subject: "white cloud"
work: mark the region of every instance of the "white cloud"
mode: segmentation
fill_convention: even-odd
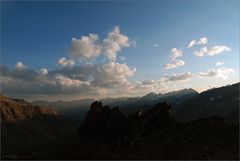
[[[191,48],[196,44],[196,40],[192,40],[188,45],[187,48]]]
[[[159,44],[153,44],[154,49],[155,48],[159,47]]]
[[[81,39],[72,38],[71,45],[69,50],[70,56],[77,58],[80,58],[84,60],[89,60],[95,58],[100,55],[101,51],[101,45],[98,41],[98,39],[99,39],[97,34],[89,34],[89,36],[82,36]]]
[[[219,61],[215,64],[218,66],[220,66],[224,64],[224,61]]]
[[[47,68],[41,68],[40,70],[40,74],[43,75],[47,75],[48,73],[48,72]]]
[[[194,51],[194,54],[199,57],[203,57],[207,52],[208,51],[207,47],[203,47],[199,50],[201,51]]]
[[[56,78],[56,82],[59,83],[62,88],[63,89],[67,88],[71,88],[78,87],[82,85],[89,85],[89,82],[87,81],[81,81],[77,79],[72,79],[62,75],[56,75],[55,78]]]
[[[217,55],[225,51],[231,51],[231,49],[229,47],[222,45],[218,46],[216,46],[208,48],[206,47],[201,48],[200,51],[194,51],[194,54],[199,57],[202,57],[206,55],[211,56]]]
[[[177,67],[185,65],[185,62],[182,60],[175,59],[182,56],[183,55],[181,50],[176,48],[172,48],[170,52],[170,63],[166,63],[168,64],[164,65],[164,69],[168,69],[177,68]]]
[[[220,46],[215,46],[211,48],[208,49],[207,55],[212,56],[217,55],[225,51],[230,51],[232,50],[228,47],[224,45],[218,45]]]
[[[233,73],[234,73],[234,69],[232,68],[227,68],[221,67],[223,68],[214,69],[210,69],[206,72],[199,72],[199,75],[203,77],[213,77],[220,78],[224,79],[224,80],[228,78],[228,74]]]
[[[168,69],[177,68],[177,67],[185,65],[185,62],[182,60],[172,60],[171,62],[166,64],[164,67],[164,69]]]
[[[195,46],[196,45],[204,45],[208,43],[208,41],[207,37],[204,37],[200,38],[197,42],[196,40],[192,40],[188,45],[187,48],[191,48]]]
[[[26,67],[23,63],[19,61],[19,62],[16,63],[15,68],[19,70],[25,69]]]
[[[171,56],[170,54],[171,59],[176,59],[177,57],[181,57],[182,55],[182,51],[181,50],[176,48],[172,48],[170,52]]]
[[[120,32],[120,29],[117,25],[112,31],[108,33],[107,37],[101,41],[99,38],[97,34],[89,34],[89,36],[83,36],[79,39],[73,38],[71,44],[69,51],[71,57],[75,58],[79,58],[83,60],[90,60],[94,59],[100,55],[104,55],[111,61],[116,61],[117,55],[117,53],[123,49],[123,48],[136,45],[136,41],[130,41],[130,39],[125,35]]]
[[[208,43],[208,41],[207,37],[204,37],[200,38],[200,40],[196,43],[199,45],[204,45]]]
[[[114,62],[110,62],[107,64],[105,64],[97,66],[96,69],[92,84],[95,86],[106,87],[108,88],[125,87],[130,85],[130,82],[126,79],[129,77],[133,75],[136,70],[135,68],[130,68],[126,63],[122,64],[121,64]]]
[[[129,39],[127,36],[120,33],[120,29],[117,25],[112,31],[108,33],[108,37],[107,38],[103,40],[103,47],[104,53],[107,57],[108,59],[112,61],[116,61],[116,56],[117,52],[121,51],[121,49],[125,47],[129,47],[130,46]]]
[[[72,59],[68,59],[64,57],[63,57],[59,59],[57,63],[59,63],[57,64],[63,67],[68,67],[66,68],[70,67],[73,67],[75,63]]]

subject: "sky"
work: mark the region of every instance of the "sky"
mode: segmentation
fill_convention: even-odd
[[[150,92],[164,93],[185,88],[192,88],[201,92],[213,87],[218,87],[239,82],[239,28],[240,2],[236,0],[197,0],[193,1],[187,0],[160,0],[158,1],[88,1],[74,1],[70,2],[64,1],[41,1],[37,2],[25,1],[1,1],[1,88],[1,92],[10,96],[24,98],[30,100],[42,99],[51,100],[69,100],[91,98],[141,96]]]

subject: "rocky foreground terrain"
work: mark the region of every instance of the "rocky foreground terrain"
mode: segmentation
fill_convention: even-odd
[[[179,123],[172,117],[170,104],[160,102],[146,112],[139,111],[131,115],[127,116],[120,112],[118,108],[111,108],[108,106],[103,106],[101,102],[96,101],[92,105],[85,119],[77,131],[66,138],[38,147],[31,149],[26,156],[19,156],[28,159],[111,159],[188,159],[192,160],[213,159],[213,160],[218,159],[227,160],[232,159],[239,160],[239,130],[237,125],[229,124],[225,123],[223,118],[216,116],[204,119],[199,119],[185,123]]]

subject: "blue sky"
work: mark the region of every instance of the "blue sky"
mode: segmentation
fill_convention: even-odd
[[[216,74],[203,79],[203,86],[209,85],[214,86],[214,82],[218,82],[218,86],[239,81],[239,5],[239,1],[235,0],[197,0],[193,1],[187,0],[168,1],[164,0],[161,1],[144,1],[138,2],[134,1],[116,2],[27,2],[1,2],[1,63],[11,69],[9,70],[14,70],[16,63],[20,61],[29,68],[37,70],[44,67],[49,71],[59,70],[59,66],[56,62],[62,57],[69,58],[69,49],[71,46],[71,39],[75,38],[79,39],[83,36],[88,36],[90,33],[97,34],[100,40],[106,39],[108,33],[112,31],[115,26],[119,26],[121,33],[128,37],[130,41],[136,42],[136,45],[131,45],[128,47],[123,47],[117,53],[117,60],[114,62],[122,64],[125,62],[130,69],[136,68],[136,72],[127,78],[131,83],[136,81],[141,82],[145,80],[158,80],[166,75],[172,75],[181,73],[190,72],[195,75],[200,72],[206,72],[211,69],[214,69],[216,73],[218,68],[232,68],[235,72],[222,72],[229,75],[227,81],[225,77]],[[169,59],[171,48],[176,48],[182,51],[182,55],[175,59],[184,61],[184,65],[167,70],[162,67],[172,61]],[[219,45],[223,45],[229,49],[213,56],[206,55],[198,58],[194,53],[204,47],[212,48]],[[186,48],[192,39],[198,41],[201,37],[206,37],[208,41],[207,44],[197,45],[191,48]],[[188,83],[177,82],[178,88],[187,87],[194,87],[198,88],[194,78]],[[104,56],[100,56],[90,63],[97,64],[109,63]],[[75,59],[75,68],[84,64]],[[219,61],[224,61],[224,65],[220,66],[214,65]],[[125,57],[124,62],[120,61],[119,57]],[[155,43],[159,47],[152,47]]]

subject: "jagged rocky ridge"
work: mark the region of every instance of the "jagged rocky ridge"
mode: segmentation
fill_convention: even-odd
[[[193,159],[197,160],[208,159],[222,159],[226,160],[233,159],[239,159],[239,135],[238,126],[225,123],[223,118],[215,116],[209,118],[197,120],[185,123],[179,123],[171,116],[171,106],[166,103],[158,103],[146,112],[138,111],[131,115],[126,116],[120,112],[118,108],[111,109],[109,106],[103,106],[101,102],[94,102],[91,107],[85,119],[75,134],[70,138],[56,142],[36,150],[36,152],[28,158],[53,159],[175,159]]]

